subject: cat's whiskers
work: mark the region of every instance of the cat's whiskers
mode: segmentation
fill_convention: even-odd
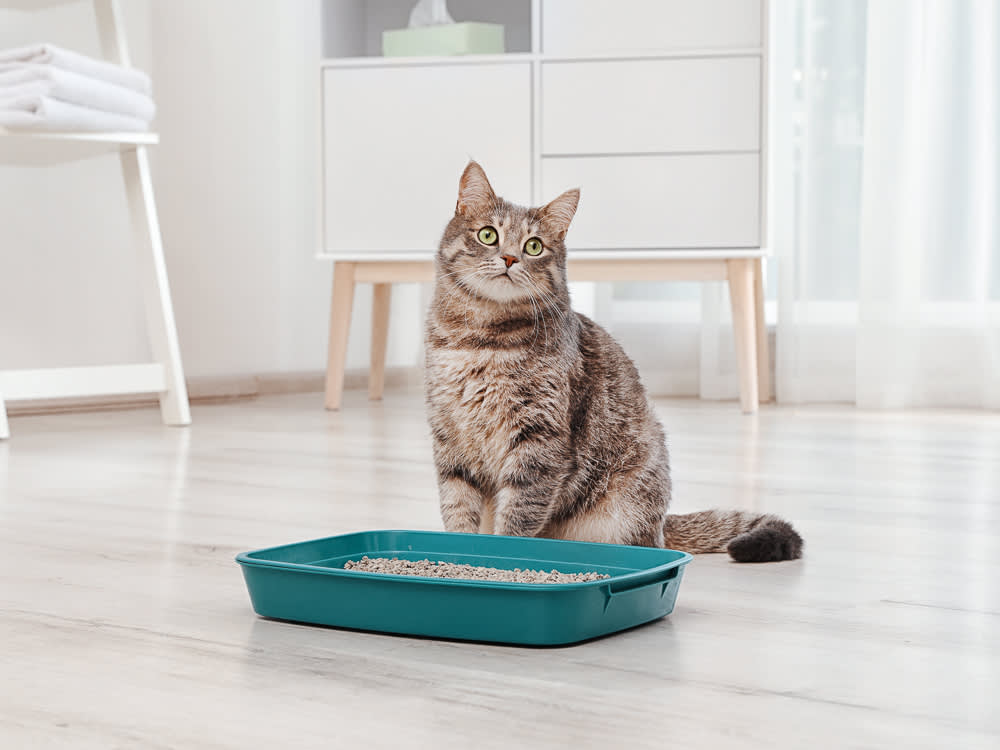
[[[532,306],[533,314],[533,330],[532,347],[537,340],[538,330],[538,324],[540,313],[533,297],[529,295],[527,298]]]
[[[546,290],[536,285],[538,292],[547,303],[547,309],[553,313],[551,321],[557,330],[563,326],[567,317],[573,313],[570,308],[562,306],[558,297],[550,290]]]
[[[446,271],[440,270],[438,274],[441,279],[447,279],[450,283],[440,285],[442,303],[451,308],[460,310],[464,317],[466,330],[472,330],[474,326],[469,320],[470,313],[475,319],[475,327],[482,327],[484,321],[479,313],[475,298],[481,293],[474,286],[477,281],[491,281],[502,276],[492,264],[485,262],[470,271]],[[546,318],[546,308],[557,309],[554,295],[547,293],[536,284],[524,272],[509,276],[510,282],[525,292],[518,299],[507,301],[531,304],[532,312],[533,333],[532,344],[536,343],[539,332],[544,335],[546,349],[550,343],[549,322]]]
[[[546,311],[553,311],[561,324],[565,318],[566,312],[559,304],[559,300],[554,294],[544,289],[535,281],[530,276],[524,275],[522,277],[524,281],[524,286],[529,292],[529,299],[536,303],[535,294],[537,298],[539,312],[546,335],[546,346],[548,346],[548,341],[547,322],[545,316]]]
[[[538,288],[528,274],[522,273],[516,283],[527,291],[527,298],[531,304],[534,312],[535,336],[532,342],[533,344],[537,339],[537,332],[538,322],[541,321],[544,335],[545,335],[545,347],[548,348],[548,330],[543,308],[532,292]]]
[[[553,292],[537,287],[538,291],[542,298],[548,302],[547,309],[554,313],[554,322],[561,326],[565,321],[568,316],[572,314],[571,308],[562,306],[559,299]]]
[[[541,321],[545,340],[545,348],[547,349],[549,345],[549,340],[548,323],[545,316],[545,310],[542,304],[542,300],[537,298],[533,294],[528,298],[532,300],[532,304],[537,306],[538,311],[538,315]],[[537,285],[529,279],[529,289],[537,290]]]
[[[469,316],[473,311],[472,299],[467,295],[476,293],[468,282],[488,278],[488,272],[484,269],[477,268],[469,272],[449,271],[451,272],[439,271],[439,275],[443,277],[450,277],[454,285],[452,289],[444,288],[448,295],[446,299],[449,304],[455,300],[464,303],[462,312],[466,323],[466,329],[470,328]],[[453,299],[460,291],[466,292],[465,298]]]
[[[450,286],[442,284],[437,285],[437,289],[443,292],[445,296],[442,302],[442,306],[453,308],[455,302],[464,303],[464,307],[461,311],[464,316],[466,324],[466,328],[468,328],[468,318],[470,306],[470,302],[467,293],[458,298],[461,293],[467,291],[458,274],[454,272],[441,273],[442,276],[452,276],[452,284]]]

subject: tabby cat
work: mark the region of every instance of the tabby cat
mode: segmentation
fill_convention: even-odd
[[[461,177],[455,215],[446,227],[436,258],[436,287],[426,326],[426,394],[444,526],[450,531],[545,537],[672,548],[694,553],[727,552],[741,563],[800,558],[803,541],[789,523],[773,515],[714,510],[681,515],[667,515],[672,490],[665,434],[648,400],[635,367],[618,343],[596,323],[571,310],[567,286],[565,237],[577,207],[579,190],[569,190],[541,208],[523,208],[496,196],[481,166],[471,161]]]

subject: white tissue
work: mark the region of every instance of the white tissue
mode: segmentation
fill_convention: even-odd
[[[410,14],[408,27],[412,28],[455,23],[447,11],[447,0],[418,0]]]

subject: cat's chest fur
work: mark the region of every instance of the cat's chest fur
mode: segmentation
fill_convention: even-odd
[[[506,351],[488,351],[446,350],[435,352],[431,366],[434,374],[435,392],[432,399],[437,410],[460,431],[477,433],[484,428],[509,430],[512,419],[511,409],[518,396],[528,386],[519,376],[524,370],[526,357],[512,355]]]
[[[431,353],[428,364],[430,379],[429,402],[433,427],[445,434],[453,458],[484,477],[495,477],[524,425],[537,407],[538,364],[523,352],[496,350],[477,351],[441,349]]]

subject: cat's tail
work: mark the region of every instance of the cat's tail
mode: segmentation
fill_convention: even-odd
[[[790,523],[774,515],[740,511],[711,510],[679,515],[668,515],[665,524],[666,547],[694,554],[728,552],[736,562],[766,562],[796,559],[802,556],[803,540]]]

